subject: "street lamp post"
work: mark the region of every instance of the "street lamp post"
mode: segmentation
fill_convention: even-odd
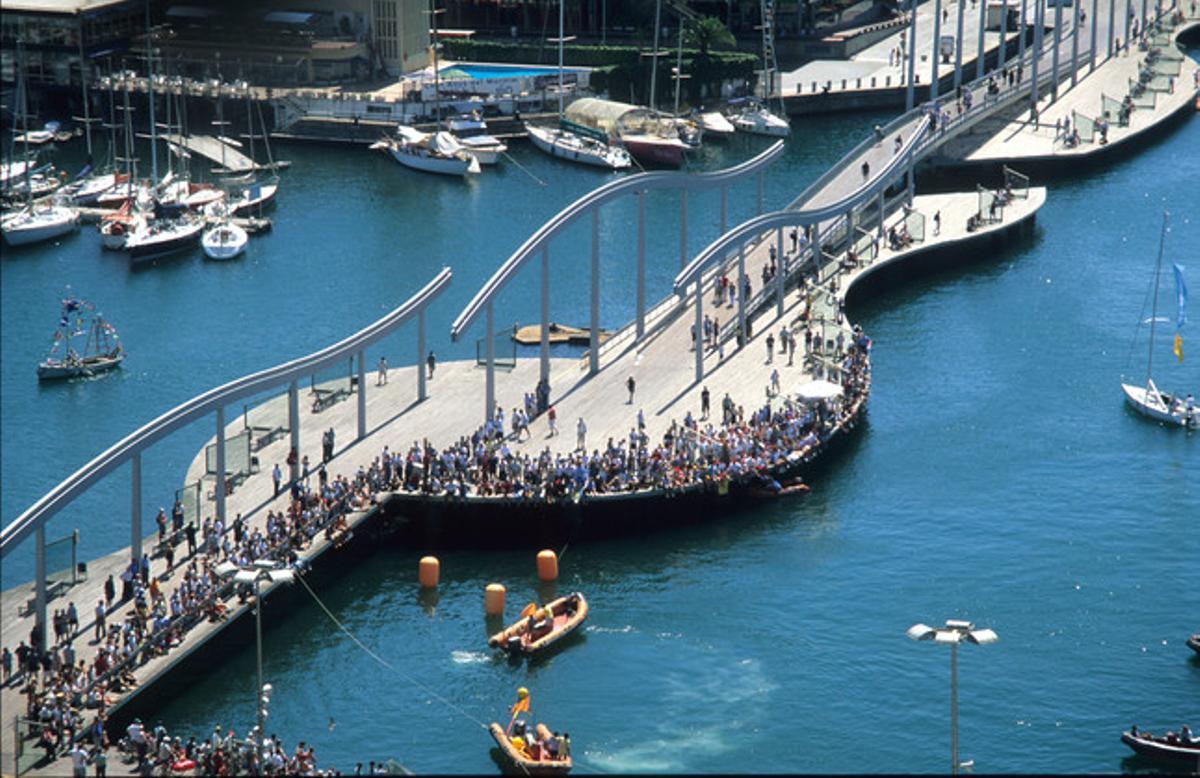
[[[947,620],[944,627],[933,628],[923,623],[918,623],[909,628],[906,633],[909,638],[916,641],[929,640],[950,645],[951,655],[951,774],[958,774],[960,766],[958,758],[957,715],[957,645],[963,641],[983,645],[995,642],[998,638],[997,633],[990,629],[975,629],[974,623],[958,620]]]
[[[259,559],[243,567],[227,561],[220,564],[216,567],[217,574],[226,577],[232,574],[234,581],[240,584],[253,584],[256,627],[256,727],[257,732],[256,743],[260,770],[264,760],[263,748],[265,727],[266,707],[270,702],[271,685],[263,683],[262,640],[262,604],[260,587],[262,583],[293,582],[295,575],[291,569],[282,568],[278,561]]]

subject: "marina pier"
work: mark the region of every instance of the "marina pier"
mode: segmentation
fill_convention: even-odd
[[[180,495],[187,523],[220,520],[225,532],[266,533],[269,514],[287,514],[291,482],[320,483],[322,467],[330,479],[371,471],[385,447],[399,453],[422,441],[441,451],[516,407],[544,380],[558,417],[554,436],[546,412],[534,415],[526,436],[503,442],[514,455],[568,455],[578,449],[576,420],[586,423],[584,451],[628,438],[640,426],[657,442],[689,415],[698,419],[705,394],[715,414],[725,396],[751,413],[765,405],[775,407],[802,385],[845,381],[858,304],[936,269],[989,267],[993,256],[1028,242],[1047,205],[1047,189],[1029,173],[1046,162],[1140,147],[1194,105],[1196,63],[1176,55],[1178,37],[1200,25],[1200,18],[1154,28],[1146,50],[1104,56],[1105,35],[1092,18],[1074,36],[1099,41],[1073,68],[1055,67],[1053,53],[1028,49],[1007,62],[1015,75],[989,91],[989,74],[962,68],[964,88],[976,97],[959,112],[954,88],[874,129],[864,127],[858,145],[786,203],[771,203],[763,185],[783,155],[782,142],[724,170],[698,174],[651,172],[614,179],[564,207],[503,259],[445,331],[428,332],[429,309],[449,287],[454,270],[445,267],[397,308],[330,345],[203,392],[128,435],[61,483],[3,529],[2,555],[33,551],[35,580],[4,590],[0,644],[49,639],[49,612],[73,602],[83,618],[67,641],[84,661],[94,653],[92,611],[111,575],[118,582],[133,560],[150,557],[150,575],[172,590],[205,552],[188,553],[176,528],[157,539],[143,506],[166,502],[149,495]],[[476,493],[453,499],[419,490],[380,490],[354,495],[338,518],[316,526],[298,561],[308,571],[337,565],[339,548],[354,536],[361,543],[394,536],[416,556],[433,548],[555,547],[593,538],[644,535],[651,526],[716,520],[734,510],[741,495],[707,485],[670,495],[651,489],[536,503]],[[131,511],[109,520],[128,525],[128,547],[84,561],[66,584],[48,581],[46,522],[103,479],[128,474]],[[217,636],[253,611],[229,582],[208,596],[226,609],[223,621],[183,616],[180,642],[159,656],[140,646],[125,667],[136,679],[110,698],[110,723],[119,724],[150,688],[161,698],[179,685],[178,668],[195,665]],[[1076,129],[1133,90],[1149,63],[1155,103],[1135,106],[1129,122],[1071,148],[1049,137],[1055,120],[1070,116]],[[155,444],[191,424],[212,432],[177,483],[143,483],[142,466]],[[12,720],[28,702],[16,684],[0,689],[2,772],[25,772],[37,735],[28,722]],[[508,333],[504,292],[536,296],[541,340],[536,351],[501,355]],[[832,451],[860,425],[869,406],[865,392],[859,405],[831,403],[841,417],[833,435],[804,451],[804,466],[841,462]],[[679,228],[667,251],[648,249],[646,234],[660,228],[646,213],[647,192],[676,198]],[[609,271],[634,277],[633,316],[618,322],[600,304]],[[563,357],[550,349],[549,326],[554,320],[582,324],[590,340],[584,352]],[[557,301],[555,279],[566,272],[587,279],[587,305],[570,311]],[[951,192],[931,193],[917,188],[927,172],[940,167],[975,179]],[[637,218],[603,244],[600,236],[615,202],[633,202]],[[479,338],[477,359],[426,359],[447,337],[457,343]],[[379,359],[384,338],[403,339],[408,358],[390,367]],[[132,618],[136,604],[122,597],[105,613],[110,625]],[[647,281],[647,266],[678,268],[669,286],[657,287]],[[581,252],[561,246],[587,226],[585,263],[565,264]],[[783,332],[802,343],[791,360],[779,351]],[[717,237],[697,247],[697,224],[716,225]],[[698,207],[699,193],[716,190],[719,207]],[[709,318],[720,321],[719,334],[709,342],[702,334]],[[61,759],[38,769],[51,775],[68,767]],[[744,202],[728,203],[736,183]],[[729,216],[736,210],[754,214],[740,222]],[[1155,61],[1178,65],[1169,76]],[[327,462],[320,450],[332,438]]]

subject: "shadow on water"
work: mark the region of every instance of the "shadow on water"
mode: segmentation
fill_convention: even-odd
[[[1200,774],[1200,761],[1194,766],[1189,766],[1185,764],[1161,760],[1136,754],[1121,758],[1119,771],[1124,774],[1159,775],[1163,774],[1176,775],[1193,775]]]

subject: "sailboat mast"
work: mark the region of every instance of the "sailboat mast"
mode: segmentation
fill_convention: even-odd
[[[34,199],[33,195],[31,175],[32,160],[30,160],[27,103],[27,87],[24,69],[24,54],[23,45],[18,43],[18,78],[20,79],[18,97],[15,103],[20,112],[20,124],[22,131],[24,154],[24,175],[26,186],[26,195],[28,199],[28,207],[32,212]],[[14,132],[17,125],[16,117],[14,115]]]
[[[432,53],[435,93],[434,92],[436,130],[440,132],[442,128],[442,121],[440,101],[440,77],[437,58],[438,40],[437,15],[440,11],[436,6],[438,0],[432,0],[430,6],[431,25],[432,31]]]
[[[684,24],[682,16],[680,18],[679,25],[677,56],[677,63],[675,69],[675,82],[674,109],[673,113],[677,116],[679,115],[680,91],[682,76],[682,55]]]
[[[653,111],[656,107],[656,88],[657,64],[661,11],[661,0],[656,0],[655,15],[655,23],[653,39],[652,67],[651,74],[650,103],[649,107]]]
[[[1156,264],[1153,293],[1152,312],[1150,323],[1150,336],[1147,371],[1148,381],[1152,378],[1152,367],[1155,330],[1155,326],[1157,315],[1157,301],[1162,258],[1164,249],[1166,231],[1169,212],[1164,211],[1163,223],[1160,235],[1160,244]]]
[[[564,111],[564,76],[563,72],[564,64],[564,32],[565,10],[565,0],[559,0],[559,23],[558,46],[558,113],[561,122]]]
[[[158,184],[155,111],[153,58],[151,28],[150,0],[147,0],[145,8],[146,30],[147,88],[149,111],[150,140],[152,169],[151,174],[153,187]]]
[[[86,58],[83,45],[83,36],[79,37],[79,49],[81,84],[83,107],[83,119],[85,127],[86,146],[88,158],[88,162],[92,163],[93,151],[88,93]]]

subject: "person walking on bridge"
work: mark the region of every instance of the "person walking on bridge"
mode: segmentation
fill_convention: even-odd
[[[436,364],[436,359],[435,354],[431,349],[426,359],[426,363],[428,368],[428,379],[433,380]]]
[[[378,363],[377,386],[387,385],[387,366],[386,357],[381,356]]]
[[[579,417],[577,424],[577,449],[586,451],[586,437],[587,427],[584,421],[583,417]]]

